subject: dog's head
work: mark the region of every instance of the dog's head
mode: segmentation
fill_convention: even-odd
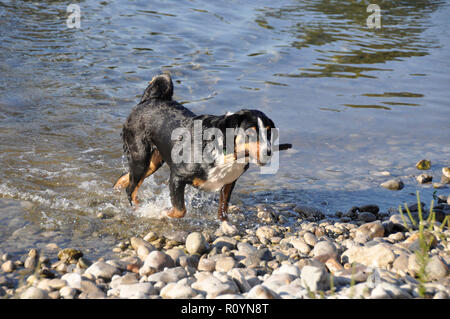
[[[239,157],[244,156],[261,166],[266,164],[267,160],[263,160],[263,158],[270,157],[272,153],[271,137],[272,131],[275,126],[272,120],[266,116],[262,111],[244,109],[234,113],[225,115],[225,117],[222,125],[226,128],[234,128],[236,133],[234,141],[235,153]]]
[[[170,74],[162,74],[154,77],[152,79],[145,90],[140,102],[141,103],[145,101],[150,99],[154,99],[171,100],[173,95],[173,83]]]

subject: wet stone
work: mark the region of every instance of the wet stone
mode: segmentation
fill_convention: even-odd
[[[293,210],[299,214],[303,218],[308,218],[312,220],[320,220],[324,218],[325,216],[323,212],[321,210],[314,207],[307,206],[297,205]]]
[[[440,183],[445,184],[450,184],[450,177],[445,176],[441,176],[441,178]]]
[[[81,257],[80,259],[79,257],[77,264],[80,268],[85,269],[86,269],[92,265],[92,262],[89,260],[83,257]]]
[[[79,258],[83,257],[83,253],[79,250],[71,248],[65,248],[58,252],[58,259],[66,263],[76,263]]]
[[[422,159],[424,160],[420,160],[417,164],[416,162],[416,168],[420,170],[429,170],[431,167],[431,161],[426,159]]]
[[[448,177],[446,178],[450,178],[450,167],[444,167],[443,166],[442,171],[443,176]]]
[[[375,215],[377,215],[379,211],[379,206],[371,204],[367,205],[361,206],[359,208],[359,212],[367,212],[371,213]]]
[[[257,206],[257,218],[266,223],[274,223],[277,219],[277,215],[275,211],[270,205],[260,204],[258,205]]]
[[[350,219],[355,218],[357,217],[357,212],[359,212],[359,207],[353,206],[353,207],[349,209],[346,213],[343,214],[343,217],[352,218]]]
[[[361,212],[359,213],[358,214],[358,219],[365,222],[372,222],[376,220],[377,218],[375,214],[368,212]]]
[[[404,232],[409,230],[409,229],[413,228],[413,225],[411,221],[408,216],[409,215],[403,214],[403,219],[400,214],[394,214],[390,216],[389,221],[390,222],[392,223],[392,227],[393,231],[400,231]]]
[[[403,189],[404,185],[404,183],[400,180],[395,179],[391,179],[391,180],[385,182],[381,184],[380,185],[380,186],[390,190],[399,190]]]
[[[426,205],[424,202],[420,202],[420,205],[418,202],[415,202],[407,204],[408,210],[411,212],[417,212],[420,206],[422,210],[423,211]],[[402,206],[402,209],[404,213],[406,213],[406,209]]]
[[[422,174],[418,176],[417,175],[416,179],[420,184],[431,183],[433,178],[431,175],[427,174]]]

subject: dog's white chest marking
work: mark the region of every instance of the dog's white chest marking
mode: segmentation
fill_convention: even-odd
[[[216,162],[216,166],[215,166],[209,171],[207,179],[200,187],[205,190],[210,191],[216,191],[220,190],[223,186],[229,184],[233,182],[237,179],[243,174],[246,164],[247,163],[241,163],[233,159],[235,157],[231,154],[227,155],[223,161]]]

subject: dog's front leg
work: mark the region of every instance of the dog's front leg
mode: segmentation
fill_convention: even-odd
[[[218,218],[223,221],[227,220],[227,216],[228,206],[232,191],[233,191],[236,181],[235,181],[231,183],[223,186],[220,192],[220,196],[218,212]]]
[[[182,181],[178,176],[171,174],[169,185],[172,208],[164,212],[171,218],[183,218],[186,212],[184,197],[186,182]]]

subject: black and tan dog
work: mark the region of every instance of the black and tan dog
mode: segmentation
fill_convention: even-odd
[[[139,104],[134,108],[124,124],[122,134],[124,151],[127,157],[129,166],[129,172],[121,176],[114,185],[115,189],[125,188],[131,205],[138,206],[137,193],[145,178],[149,177],[166,162],[170,168],[170,176],[169,185],[172,208],[164,212],[171,218],[180,218],[184,216],[186,212],[184,197],[185,186],[189,184],[200,189],[211,191],[220,191],[218,218],[225,221],[231,194],[237,179],[249,168],[249,161],[237,161],[237,154],[243,154],[248,158],[252,157],[256,163],[261,164],[259,156],[263,148],[267,156],[271,155],[272,147],[270,143],[271,137],[271,129],[275,127],[273,122],[262,112],[255,110],[242,110],[238,112],[221,116],[207,115],[197,116],[179,103],[172,100],[173,90],[173,84],[170,75],[164,74],[153,78],[146,89]],[[195,120],[201,121],[201,130],[212,128],[220,130],[225,138],[227,128],[259,131],[266,130],[267,136],[264,143],[259,140],[251,141],[234,138],[234,150],[223,156],[221,162],[217,161],[195,162],[174,160],[173,155],[174,147],[179,140],[173,140],[172,132],[177,129],[184,128],[194,135]],[[282,144],[279,149],[289,149],[291,144]],[[203,140],[202,147],[206,146]]]

